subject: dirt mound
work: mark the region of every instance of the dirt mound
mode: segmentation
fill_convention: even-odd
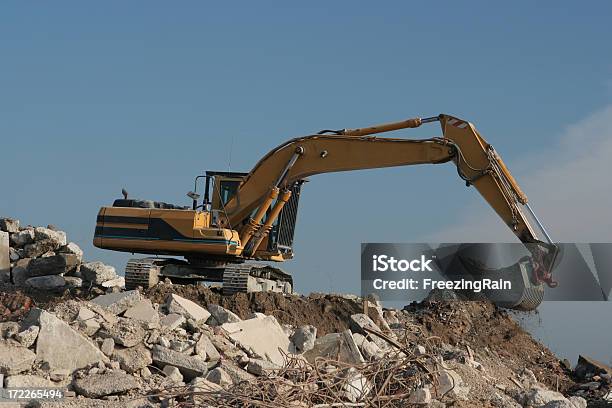
[[[243,319],[248,318],[252,313],[257,312],[269,315],[274,315],[281,323],[295,326],[312,325],[317,327],[319,336],[342,331],[348,329],[351,315],[361,312],[362,306],[355,301],[356,297],[327,294],[312,294],[306,297],[295,295],[290,296],[277,293],[268,293],[258,292],[246,294],[240,293],[230,296],[223,296],[218,289],[211,289],[204,286],[167,284],[162,283],[146,291],[146,296],[156,303],[164,303],[168,295],[173,293],[198,303],[205,307],[209,304],[217,304],[229,309]]]

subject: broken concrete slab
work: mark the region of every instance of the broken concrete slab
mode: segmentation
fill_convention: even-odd
[[[369,361],[380,359],[384,356],[384,353],[377,344],[369,340],[364,336],[360,333],[353,333],[352,335],[355,342],[362,354],[365,359]]]
[[[309,350],[313,348],[315,343],[317,332],[317,328],[311,325],[306,325],[296,329],[292,336],[291,335],[291,340],[295,347],[298,352],[304,352]]]
[[[68,244],[60,248],[58,252],[63,253],[71,254],[75,255],[80,264],[83,258],[83,251],[77,244],[73,242],[69,242]]]
[[[133,304],[130,308],[126,310],[123,316],[145,324],[150,328],[159,326],[160,317],[158,312],[153,306],[151,300],[147,299],[143,299]]]
[[[212,370],[206,375],[206,380],[214,384],[219,385],[223,387],[228,386],[233,384],[232,378],[230,376],[222,367],[217,367]]]
[[[331,359],[350,364],[359,364],[365,361],[362,356],[350,330],[339,333],[331,333],[316,340],[313,348],[302,355],[308,362],[313,363],[317,357],[322,357]]]
[[[15,285],[22,286],[26,283],[25,282],[29,277],[27,269],[29,264],[32,259],[28,258],[25,258],[17,261],[14,265],[11,271],[11,280]]]
[[[123,393],[133,389],[139,388],[139,383],[134,377],[125,373],[118,371],[110,371],[103,374],[96,374],[90,375],[84,378],[75,380],[73,384],[75,390],[81,395],[91,398],[98,398],[110,395]]]
[[[41,276],[29,278],[25,281],[25,285],[35,289],[42,290],[57,290],[65,287],[66,282],[63,276],[57,275],[48,275],[46,276]],[[40,259],[45,259],[44,257]]]
[[[76,255],[70,254],[59,254],[61,255],[48,256],[48,257],[33,259],[29,263],[27,269],[30,277],[34,277],[50,275],[56,275],[63,274],[75,268],[78,262]]]
[[[6,378],[5,383],[6,388],[51,388],[56,387],[56,384],[46,378],[34,375],[14,375]]]
[[[578,361],[574,371],[575,374],[578,378],[585,379],[590,376],[598,375],[604,373],[612,376],[612,368],[609,366],[601,362],[591,358],[587,356],[579,355]]]
[[[151,364],[152,364],[151,352],[142,344],[131,348],[124,348],[120,349],[118,348],[114,350],[113,359],[119,362],[122,369],[129,373],[134,373]]]
[[[440,397],[446,395],[458,400],[466,400],[470,391],[470,387],[466,385],[460,375],[456,372],[452,370],[443,370],[438,375],[438,389],[437,396]]]
[[[163,329],[169,331],[175,330],[185,323],[186,319],[182,314],[172,313],[165,316],[160,320],[160,324]]]
[[[190,356],[155,344],[152,349],[152,360],[160,368],[166,365],[171,365],[177,367],[185,377],[188,380],[204,375],[208,372],[208,364],[202,358],[195,356]]]
[[[121,276],[118,277],[101,283],[101,286],[105,288],[124,288],[125,286],[125,278]]]
[[[114,326],[106,327],[102,330],[101,330],[99,335],[104,338],[112,337],[116,344],[119,344],[125,347],[133,347],[142,342],[146,334],[146,332],[139,323],[126,318],[120,318]]]
[[[45,240],[50,241],[54,243],[57,249],[67,244],[66,233],[62,231],[55,231],[51,229],[42,227],[36,227],[34,230],[35,234],[35,238],[37,241],[41,241]]]
[[[351,330],[356,333],[361,333],[367,338],[374,342],[377,346],[383,350],[387,349],[389,346],[386,341],[379,337],[371,334],[367,332],[364,328],[377,331],[382,333],[380,327],[368,316],[362,313],[351,315]]]
[[[38,258],[47,253],[51,253],[60,247],[54,241],[48,240],[44,240],[40,241],[36,241],[30,244],[25,245],[23,253],[24,253],[24,257],[31,258]]]
[[[91,303],[102,307],[108,311],[116,315],[124,312],[131,307],[137,302],[141,300],[141,296],[138,290],[124,291],[126,292],[113,293],[99,296],[92,300]]]
[[[22,346],[4,342],[0,342],[0,374],[9,375],[14,375],[29,370],[36,359],[36,355],[28,349]]]
[[[198,340],[195,346],[195,353],[204,359],[211,361],[218,361],[221,357],[219,353],[216,348],[206,334],[202,334]]]
[[[35,342],[38,336],[40,330],[40,326],[33,325],[20,332],[15,335],[15,339],[23,346],[27,348],[31,347]]]
[[[272,374],[282,368],[267,360],[257,359],[250,359],[248,363],[246,368],[247,372],[257,376],[267,376]]]
[[[432,399],[430,390],[426,388],[418,388],[409,395],[408,402],[409,404],[422,405],[429,405]]]
[[[211,316],[210,312],[194,302],[179,296],[175,294],[171,294],[168,298],[166,302],[168,313],[174,313],[182,315],[187,318],[191,318],[197,322],[204,322]]]
[[[115,346],[115,342],[114,342],[113,338],[105,338],[104,340],[103,338],[101,345],[100,344],[100,349],[106,356],[110,357],[113,355]]]
[[[354,403],[360,401],[367,395],[368,395],[372,388],[372,384],[362,373],[358,372],[355,368],[351,367],[346,374],[347,381],[344,384],[341,391],[345,398]]]
[[[12,233],[16,233],[19,232],[20,228],[20,223],[18,219],[8,218],[0,218],[0,232]]]
[[[234,323],[225,323],[220,327],[227,332],[229,337],[243,348],[280,366],[284,366],[286,360],[280,350],[286,353],[290,353],[294,351],[288,337],[279,323],[273,316],[267,316],[263,318],[256,318]]]
[[[221,306],[213,304],[210,304],[206,307],[211,314],[214,319],[214,323],[217,325],[221,325],[225,323],[236,323],[242,321],[237,315]]]
[[[33,309],[28,316],[27,320],[31,322],[35,322],[40,328],[36,344],[36,360],[48,364],[50,370],[65,369],[74,370],[85,367],[91,364],[108,360],[106,356],[84,336],[73,329],[67,324],[52,314],[40,309]]]
[[[97,284],[101,284],[104,282],[114,279],[118,277],[114,267],[103,263],[98,261],[92,262],[83,263],[80,270],[84,281],[91,282]]]
[[[165,375],[167,379],[174,383],[182,383],[184,379],[179,369],[175,367],[170,365],[166,365],[162,370]]]
[[[15,247],[20,248],[30,243],[34,242],[35,237],[34,228],[29,228],[12,234],[10,238],[11,241]]]

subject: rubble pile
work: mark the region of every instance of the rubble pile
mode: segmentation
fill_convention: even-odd
[[[112,275],[94,274],[80,261],[79,278],[100,290],[79,291],[61,286],[62,293],[55,302],[40,302],[45,292],[26,282],[36,276],[15,283],[12,266],[4,289],[12,288],[9,305],[1,301],[14,319],[0,323],[0,387],[15,388],[19,387],[61,389],[65,394],[60,406],[89,407],[248,407],[406,407],[568,407],[604,406],[610,400],[610,367],[583,356],[574,371],[529,336],[505,312],[486,302],[452,302],[428,300],[399,309],[385,309],[375,298],[362,298],[352,295],[314,294],[305,296],[270,293],[237,294],[223,297],[216,289],[163,282],[146,291],[102,287]],[[64,255],[65,242],[50,254],[33,257],[31,261]],[[58,406],[56,401],[33,400],[22,405],[48,407]],[[74,270],[65,270],[52,276],[76,278]],[[25,255],[25,244],[11,246]],[[23,230],[13,226],[9,239]],[[35,228],[32,244],[48,238],[36,240]]]
[[[8,245],[8,260],[6,254],[0,256],[0,283],[8,283],[37,290],[50,291],[61,291],[65,289],[96,286],[103,289],[114,288],[124,287],[124,278],[117,275],[114,267],[98,262],[84,262],[83,257],[83,252],[76,243],[67,241],[66,233],[51,225],[44,227],[21,226],[19,220],[8,218],[0,218],[0,247],[5,250]]]

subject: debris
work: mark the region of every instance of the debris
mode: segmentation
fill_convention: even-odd
[[[114,267],[110,266],[98,261],[94,262],[83,263],[80,270],[83,277],[84,281],[92,282],[97,284],[101,284],[107,281],[112,280],[117,278],[116,272]]]
[[[134,377],[125,373],[121,372],[110,371],[103,374],[93,374],[81,379],[76,379],[73,384],[75,391],[81,395],[91,398],[98,398],[110,395],[122,393],[139,387],[138,383]]]
[[[40,326],[33,325],[20,332],[15,335],[15,339],[23,346],[27,348],[31,347],[35,342],[38,336],[40,330]]]
[[[185,323],[185,317],[180,314],[172,313],[163,317],[160,321],[161,327],[167,330],[171,331],[176,329]]]
[[[197,322],[201,321],[204,322],[211,316],[211,313],[202,307],[195,303],[189,300],[174,294],[171,294],[167,301],[167,309],[169,313],[174,313],[182,315],[187,318],[193,319]]]
[[[11,218],[0,218],[0,231],[6,232],[9,233],[15,233],[19,232],[20,228],[19,227],[19,220]]]
[[[200,356],[200,357],[209,361],[218,361],[221,357],[215,346],[213,345],[211,341],[207,335],[202,335],[195,345],[195,353]]]
[[[588,377],[604,373],[612,376],[612,368],[603,363],[591,358],[586,356],[580,355],[576,366],[574,370],[575,375],[579,378],[584,379]]]
[[[6,388],[52,388],[56,386],[53,382],[45,378],[39,376],[33,375],[13,375],[6,378],[5,383]]]
[[[272,316],[267,316],[264,318],[257,318],[246,320],[236,323],[225,323],[220,327],[226,331],[231,339],[241,345],[243,349],[247,350],[280,366],[284,366],[284,356],[279,349],[286,353],[290,353],[290,343],[289,339],[276,319]]]
[[[429,405],[431,402],[431,393],[429,389],[423,388],[419,388],[410,394],[408,399],[408,403],[412,404],[421,405]]]
[[[104,338],[102,342],[100,349],[106,356],[110,357],[113,355],[115,344],[113,338]]]
[[[183,376],[178,368],[175,367],[170,365],[167,365],[163,368],[163,372],[169,380],[175,383],[182,383],[183,381]]]
[[[304,354],[304,358],[312,364],[316,358],[321,357],[336,360],[343,363],[352,364],[359,364],[365,362],[361,354],[351,332],[348,330],[341,333],[331,333],[316,340],[313,348]]]
[[[50,370],[63,369],[75,370],[97,362],[101,360],[106,361],[107,357],[85,337],[71,328],[70,326],[52,314],[40,309],[33,309],[30,313],[27,320],[36,323],[40,328],[36,344],[36,360],[47,363]]]
[[[136,290],[124,291],[126,292],[113,293],[99,296],[92,300],[91,303],[101,306],[108,311],[116,315],[122,313],[132,306],[141,299],[140,293]]]
[[[186,379],[190,380],[196,377],[204,375],[208,372],[208,367],[206,361],[196,356],[189,356],[158,345],[155,345],[152,349],[152,361],[160,367],[167,365],[171,365],[176,367],[179,369]]]
[[[304,352],[310,350],[314,347],[317,333],[317,328],[311,325],[308,325],[297,328],[291,337],[292,342],[298,352]]]
[[[119,344],[125,347],[133,347],[142,342],[146,334],[145,330],[138,323],[126,318],[120,318],[115,325],[101,330],[100,335],[103,337],[112,337],[116,344]]]
[[[31,351],[24,347],[8,343],[0,342],[0,374],[11,375],[17,374],[29,370],[36,359],[36,355]]]
[[[48,275],[46,276],[42,276],[29,278],[25,282],[26,285],[39,290],[55,290],[64,287],[66,282],[62,276],[56,275]],[[45,259],[44,257],[40,259]]]
[[[282,368],[266,360],[258,359],[250,359],[247,365],[246,370],[250,373],[257,376],[268,375],[272,374],[276,370],[280,370],[278,369]]]
[[[9,250],[9,236],[8,232],[0,231],[0,282],[8,282],[10,279],[10,266],[11,262]]]
[[[217,367],[210,371],[206,376],[206,380],[212,383],[222,386],[227,386],[233,384],[231,377],[226,372],[223,368]]]
[[[215,321],[216,325],[221,325],[225,323],[236,323],[242,321],[237,315],[221,306],[213,304],[210,304],[206,307],[211,314]]]

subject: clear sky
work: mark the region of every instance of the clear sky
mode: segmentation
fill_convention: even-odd
[[[612,133],[612,65],[611,2],[414,2],[239,2],[229,3],[133,1],[79,2],[4,2],[0,6],[0,184],[0,215],[12,216],[34,225],[52,223],[66,230],[71,238],[85,249],[87,258],[104,260],[121,270],[128,256],[94,249],[91,244],[97,209],[119,197],[123,186],[135,197],[190,204],[184,193],[192,189],[193,177],[205,170],[248,171],[264,153],[288,138],[328,128],[356,127],[410,117],[449,113],[472,121],[509,164],[556,240],[612,241],[607,203],[612,203],[609,180],[601,175],[611,170],[607,149]],[[304,186],[296,235],[296,259],[283,267],[294,273],[298,291],[358,292],[360,242],[416,242],[434,238],[478,241],[499,231],[500,240],[513,240],[475,192],[464,187],[450,164],[315,176]],[[440,135],[434,124],[399,136],[418,137]]]

